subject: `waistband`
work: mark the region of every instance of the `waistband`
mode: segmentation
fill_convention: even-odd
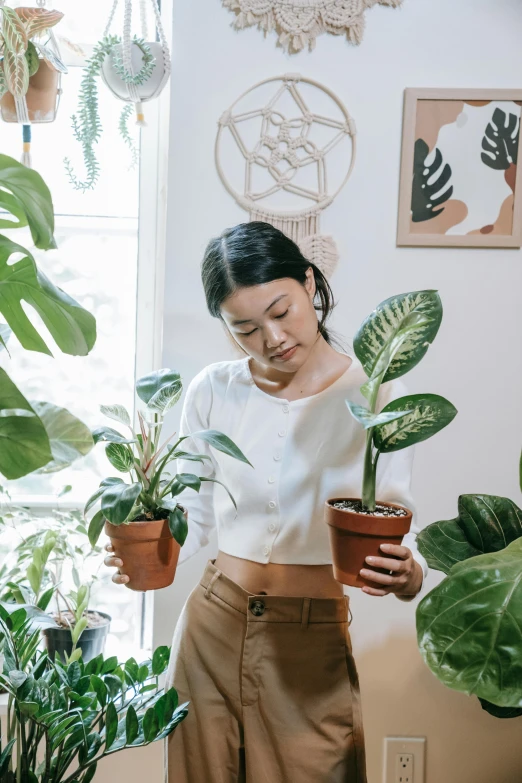
[[[213,594],[239,612],[247,616],[249,621],[310,624],[319,623],[339,623],[348,621],[349,601],[348,596],[336,598],[322,598],[292,597],[249,593],[217,568],[212,560],[208,560],[200,585],[205,589],[205,597],[210,599]]]

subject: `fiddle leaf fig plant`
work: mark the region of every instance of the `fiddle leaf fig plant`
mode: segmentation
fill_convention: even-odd
[[[172,536],[182,547],[189,532],[182,507],[177,504],[176,497],[187,487],[199,492],[203,482],[215,482],[224,487],[236,508],[235,500],[223,483],[216,479],[189,473],[168,473],[168,467],[178,458],[202,464],[210,459],[209,455],[184,451],[180,446],[187,437],[205,442],[217,450],[249,465],[249,461],[228,436],[216,430],[202,430],[179,438],[169,446],[175,434],[161,441],[165,413],[179,400],[183,389],[180,375],[171,369],[161,369],[139,379],[136,384],[137,395],[146,406],[138,412],[139,432],[135,432],[128,411],[121,405],[101,406],[101,412],[127,430],[125,435],[113,427],[102,426],[93,431],[94,442],[106,442],[105,452],[110,463],[120,473],[128,474],[130,482],[118,477],[109,477],[103,480],[84,506],[85,515],[100,502],[100,509],[91,517],[88,530],[91,544],[95,545],[107,520],[114,525],[128,524],[136,521],[168,519]]]
[[[93,346],[96,338],[96,325],[94,317],[61,289],[55,286],[39,269],[31,252],[0,233],[0,314],[7,323],[0,323],[0,361],[8,355],[8,340],[15,337],[24,349],[52,355],[48,346],[23,307],[28,305],[39,315],[60,350],[69,355],[87,355]],[[50,403],[28,401],[4,369],[0,367],[0,471],[7,479],[16,479],[40,469],[48,471],[59,470],[89,451],[94,445],[89,429],[68,411]],[[40,175],[7,156],[0,154],[0,210],[5,211],[0,220],[0,229],[16,229],[29,227],[34,245],[41,250],[55,249],[53,205],[50,192]]]
[[[347,399],[346,403],[351,414],[366,429],[366,447],[363,472],[362,505],[366,511],[373,512],[376,506],[375,492],[378,461],[381,454],[403,449],[429,438],[449,424],[457,413],[453,405],[443,397],[433,394],[408,395],[391,402],[380,411],[376,411],[379,392],[383,383],[401,377],[420,362],[437,334],[442,318],[442,305],[438,293],[432,289],[396,295],[382,302],[363,323],[354,339],[354,351],[369,379],[360,389],[368,403],[368,407],[358,405]]]
[[[417,633],[419,648],[425,662],[438,679],[454,690],[479,697],[482,707],[495,717],[510,718],[522,715],[522,511],[511,499],[487,495],[462,495],[458,501],[458,516],[451,520],[436,522],[425,528],[418,536],[419,551],[426,557],[429,566],[446,574],[446,578],[421,601],[417,609]]]

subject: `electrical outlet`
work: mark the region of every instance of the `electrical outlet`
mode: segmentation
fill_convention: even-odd
[[[414,779],[414,755],[410,753],[400,753],[396,755],[395,774],[395,779],[392,783],[413,783]]]
[[[386,737],[384,741],[384,762],[383,783],[425,783],[425,753],[426,739],[422,737]]]

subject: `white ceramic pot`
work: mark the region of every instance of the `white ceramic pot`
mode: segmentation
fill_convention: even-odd
[[[147,42],[147,46],[150,48],[156,64],[149,79],[144,84],[136,86],[141,101],[145,102],[158,97],[168,81],[171,70],[165,67],[161,42]],[[112,56],[106,56],[101,69],[101,77],[116,98],[126,101],[130,99],[128,86],[118,73],[114,70]],[[137,44],[131,43],[131,60],[134,73],[138,73],[143,64],[143,53]],[[122,45],[118,44],[113,48],[121,56]]]

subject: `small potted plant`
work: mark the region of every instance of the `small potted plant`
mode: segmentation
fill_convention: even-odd
[[[0,9],[0,18],[2,22],[2,35],[0,47],[0,110],[3,121],[21,123],[23,128],[24,154],[21,161],[26,165],[30,166],[31,123],[52,123],[56,117],[61,89],[61,75],[68,72],[61,58],[57,42],[52,29],[64,17],[61,12],[42,8],[26,7],[10,8],[3,5]]]
[[[203,464],[209,456],[184,451],[179,445],[189,436],[179,437],[174,444],[168,445],[174,435],[161,442],[164,415],[181,398],[182,382],[178,373],[168,369],[162,369],[138,379],[136,386],[137,395],[145,404],[145,408],[138,413],[140,433],[134,432],[129,414],[121,405],[101,406],[101,411],[127,429],[128,436],[110,427],[103,426],[93,431],[94,442],[107,442],[106,454],[112,466],[120,472],[130,474],[131,484],[118,477],[107,477],[87,502],[84,511],[85,515],[100,501],[101,507],[90,520],[88,531],[91,544],[95,545],[103,529],[110,538],[116,555],[125,563],[125,572],[129,577],[128,588],[141,591],[158,589],[170,585],[174,579],[180,548],[184,544],[188,531],[186,511],[176,502],[176,497],[187,487],[199,492],[202,482],[209,481],[224,485],[216,479],[189,473],[170,475],[168,466],[179,457]],[[204,430],[190,434],[192,438],[203,440],[216,449],[247,464],[251,464],[230,438],[216,430]],[[235,500],[225,487],[235,507]]]
[[[62,660],[75,660],[82,653],[84,661],[88,661],[103,651],[111,619],[106,613],[93,609],[90,602],[93,584],[98,580],[97,574],[103,562],[103,555],[100,547],[90,547],[81,512],[53,510],[51,515],[38,517],[23,508],[9,505],[3,513],[0,528],[11,541],[15,535],[21,540],[11,551],[0,573],[0,589],[3,600],[37,608],[49,614],[56,625],[42,629],[45,645],[52,659],[57,653]]]
[[[359,587],[369,583],[359,575],[368,555],[384,557],[380,548],[383,543],[399,544],[410,528],[412,513],[409,509],[394,503],[376,501],[376,484],[379,455],[404,449],[432,436],[450,423],[458,411],[442,396],[431,394],[408,395],[394,400],[378,411],[379,394],[382,384],[400,377],[419,363],[437,334],[442,318],[442,304],[436,291],[426,290],[398,295],[383,301],[364,322],[355,337],[354,350],[368,378],[360,391],[369,404],[365,406],[346,400],[350,414],[366,429],[366,445],[361,498],[331,498],[326,501],[325,518],[329,530],[335,579],[347,585]]]
[[[188,703],[179,704],[177,691],[173,688],[164,691],[158,684],[159,677],[167,670],[170,652],[169,647],[157,647],[151,659],[138,663],[133,657],[121,664],[116,657],[106,659],[100,654],[86,664],[82,659],[63,664],[57,657],[53,662],[45,651],[38,651],[39,631],[32,628],[24,607],[10,614],[0,604],[0,649],[5,659],[0,678],[0,683],[8,693],[7,718],[2,724],[2,736],[0,742],[0,780],[9,783],[70,783],[74,781],[89,783],[95,777],[98,762],[120,750],[145,746],[153,742],[165,739],[188,714]]]

